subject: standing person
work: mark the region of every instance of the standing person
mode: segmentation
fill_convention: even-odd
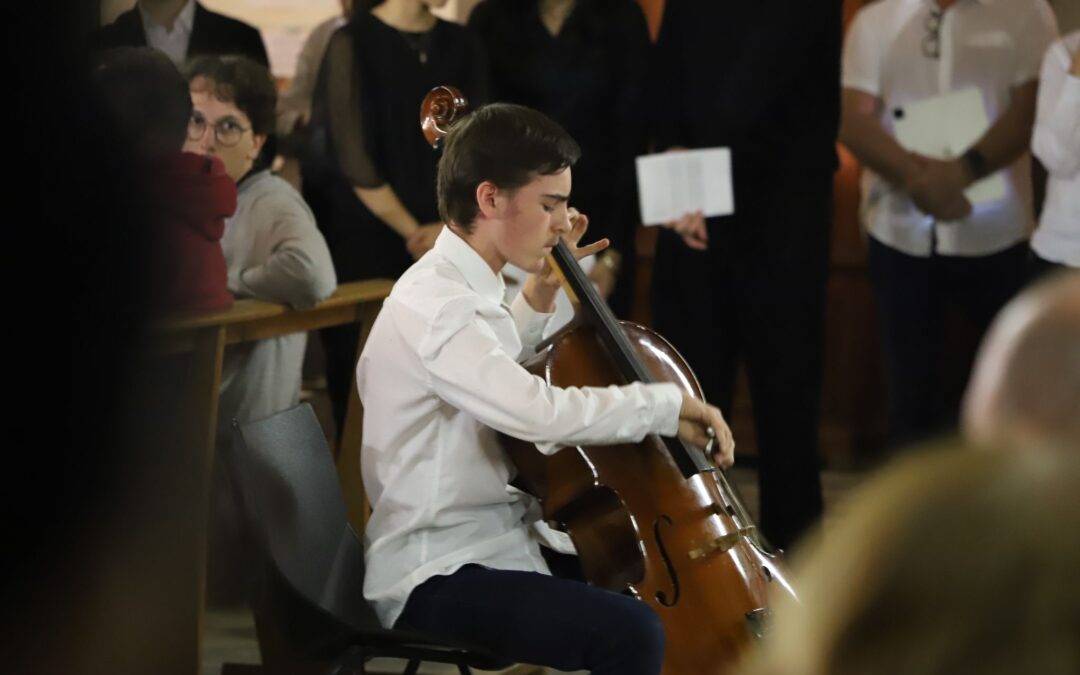
[[[575,207],[590,215],[590,227],[596,235],[611,238],[612,244],[589,273],[619,316],[629,311],[633,287],[634,233],[637,220],[634,180],[634,158],[645,149],[644,83],[647,75],[649,39],[643,14],[634,0],[485,0],[474,8],[468,24],[482,39],[489,57],[492,99],[529,106],[552,117],[581,143],[582,158],[575,168]]]
[[[763,532],[774,545],[786,548],[821,514],[822,502],[818,465],[818,434],[823,343],[823,315],[839,99],[838,85],[841,9],[839,0],[823,2],[727,3],[668,0],[659,37],[654,101],[657,106],[657,149],[724,146],[731,149],[735,214],[706,220],[692,213],[659,234],[654,270],[653,309],[656,328],[679,349],[698,374],[708,397],[726,411],[731,409],[737,363],[743,360],[749,381],[758,443]]]
[[[1042,65],[1032,146],[1032,150],[1048,171],[1047,195],[1040,218],[1040,223],[1031,240],[1035,276],[1059,268],[1080,268],[1080,31],[1076,31],[1058,41],[1048,50]]]
[[[241,21],[208,10],[194,0],[139,0],[134,8],[119,15],[113,23],[99,29],[91,38],[91,45],[98,49],[125,46],[149,46],[164,52],[178,67],[190,58],[203,55],[237,54],[246,56],[268,68],[269,63],[265,46],[257,29]]]
[[[961,312],[981,334],[994,316],[1023,283],[1028,248],[1025,240],[1033,224],[1032,189],[1028,151],[1034,118],[1039,64],[1057,29],[1053,14],[1045,0],[944,0],[920,2],[884,0],[861,9],[850,27],[844,50],[841,140],[866,167],[863,185],[863,215],[869,234],[869,265],[880,314],[889,387],[890,439],[898,446],[955,426],[962,389],[948,386],[953,381],[966,379],[974,354],[973,344],[959,361],[943,359],[946,316]],[[908,152],[896,139],[893,117],[907,105],[970,88],[977,89],[992,125],[981,138],[954,159],[933,159]],[[975,181],[1000,171],[1006,186],[1004,197],[972,208],[963,191]]]
[[[330,155],[337,159],[331,175],[324,178],[329,195],[329,215],[318,222],[327,239],[340,281],[382,277],[396,278],[418,257],[431,247],[441,228],[434,190],[437,157],[418,129],[419,106],[427,92],[439,85],[456,85],[474,104],[484,101],[487,95],[486,65],[480,42],[463,27],[437,19],[430,10],[443,6],[447,0],[386,0],[368,12],[356,11],[351,21],[331,37],[317,87],[313,113],[314,123],[327,132]],[[328,388],[339,428],[344,418],[359,334],[356,326],[326,329],[322,333],[327,359]]]
[[[553,577],[541,554],[529,515],[532,497],[508,488],[513,468],[496,435],[499,431],[534,443],[547,455],[564,445],[621,443],[658,432],[703,448],[710,427],[719,441],[715,460],[728,467],[735,447],[720,411],[682,393],[674,383],[558,388],[529,373],[517,360],[533,353],[551,313],[560,282],[544,260],[561,236],[578,259],[604,249],[606,240],[578,248],[588,221],[568,206],[578,145],[556,124],[537,111],[510,104],[492,104],[473,112],[450,129],[439,166],[437,190],[444,227],[432,250],[401,276],[374,324],[357,367],[357,384],[364,406],[363,478],[373,511],[364,534],[366,569],[364,592],[382,623],[484,647],[505,660],[608,675],[658,675],[663,662],[664,632],[659,618],[645,602],[573,580]],[[511,307],[504,304],[501,270],[509,262],[531,273]]]

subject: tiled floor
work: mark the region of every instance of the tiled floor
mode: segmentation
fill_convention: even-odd
[[[204,675],[218,675],[224,662],[245,663],[259,663],[259,654],[251,612],[242,609],[210,610],[206,618],[203,655]],[[822,476],[826,503],[827,514],[835,511],[837,503],[861,480],[864,474],[849,472],[825,471]],[[737,487],[742,494],[748,508],[756,519],[758,498],[756,472],[751,469],[738,468],[731,472]],[[369,663],[367,672],[375,674],[403,672],[404,663],[389,659],[381,659]],[[501,672],[516,675],[546,675],[555,671],[529,666],[518,666]],[[457,673],[456,667],[451,666],[425,665],[420,673]]]

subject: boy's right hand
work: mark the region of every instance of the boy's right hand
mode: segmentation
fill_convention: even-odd
[[[730,429],[718,408],[684,393],[679,422],[678,437],[685,442],[703,450],[714,437],[716,442],[711,459],[721,468],[728,468],[733,464],[735,443]],[[708,432],[711,428],[713,435]]]

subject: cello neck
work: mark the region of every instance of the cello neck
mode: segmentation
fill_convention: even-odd
[[[608,305],[601,297],[573,254],[561,239],[552,250],[552,257],[562,277],[567,291],[577,308],[579,319],[593,327],[616,367],[626,382],[654,383],[654,378],[640,358]],[[714,469],[701,451],[689,447],[678,438],[660,437],[685,479]]]

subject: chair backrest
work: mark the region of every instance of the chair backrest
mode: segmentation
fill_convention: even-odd
[[[234,421],[234,441],[225,458],[238,491],[242,509],[254,534],[263,544],[270,561],[284,580],[301,596],[355,630],[368,632],[381,630],[378,620],[362,594],[364,567],[362,545],[348,522],[337,472],[322,429],[310,405],[305,403],[263,419],[242,424]]]

